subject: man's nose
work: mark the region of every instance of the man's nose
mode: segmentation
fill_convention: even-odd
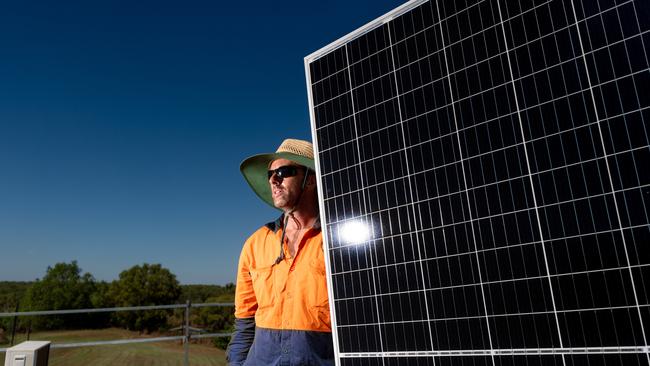
[[[273,184],[278,184],[282,182],[282,178],[281,178],[276,174],[278,173],[273,173],[273,174],[269,179],[270,183]]]

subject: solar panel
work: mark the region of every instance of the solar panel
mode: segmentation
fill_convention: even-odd
[[[308,91],[316,158],[337,365],[649,365],[650,313],[650,63],[650,1],[574,0],[476,1],[411,1],[305,58]]]

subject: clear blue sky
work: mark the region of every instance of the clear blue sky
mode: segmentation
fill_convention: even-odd
[[[27,1],[0,3],[0,280],[32,280],[42,277],[48,265],[77,260],[81,268],[101,280],[114,280],[122,270],[141,263],[160,263],[171,270],[182,283],[223,284],[234,281],[239,250],[246,237],[259,226],[278,215],[253,195],[239,173],[239,162],[249,155],[274,150],[284,137],[311,138],[304,73],[303,57],[403,3],[389,0],[285,1],[222,2],[212,1]]]

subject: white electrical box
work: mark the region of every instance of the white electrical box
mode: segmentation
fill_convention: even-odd
[[[26,341],[6,350],[4,366],[47,366],[49,359],[50,341]]]

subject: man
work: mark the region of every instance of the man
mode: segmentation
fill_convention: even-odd
[[[239,261],[235,301],[235,330],[227,351],[227,359],[230,365],[333,365],[333,350],[323,247],[320,227],[312,144],[303,140],[287,139],[280,146],[275,153],[256,155],[243,161],[240,168],[248,183],[262,200],[283,212],[280,218],[258,229],[244,244]]]

